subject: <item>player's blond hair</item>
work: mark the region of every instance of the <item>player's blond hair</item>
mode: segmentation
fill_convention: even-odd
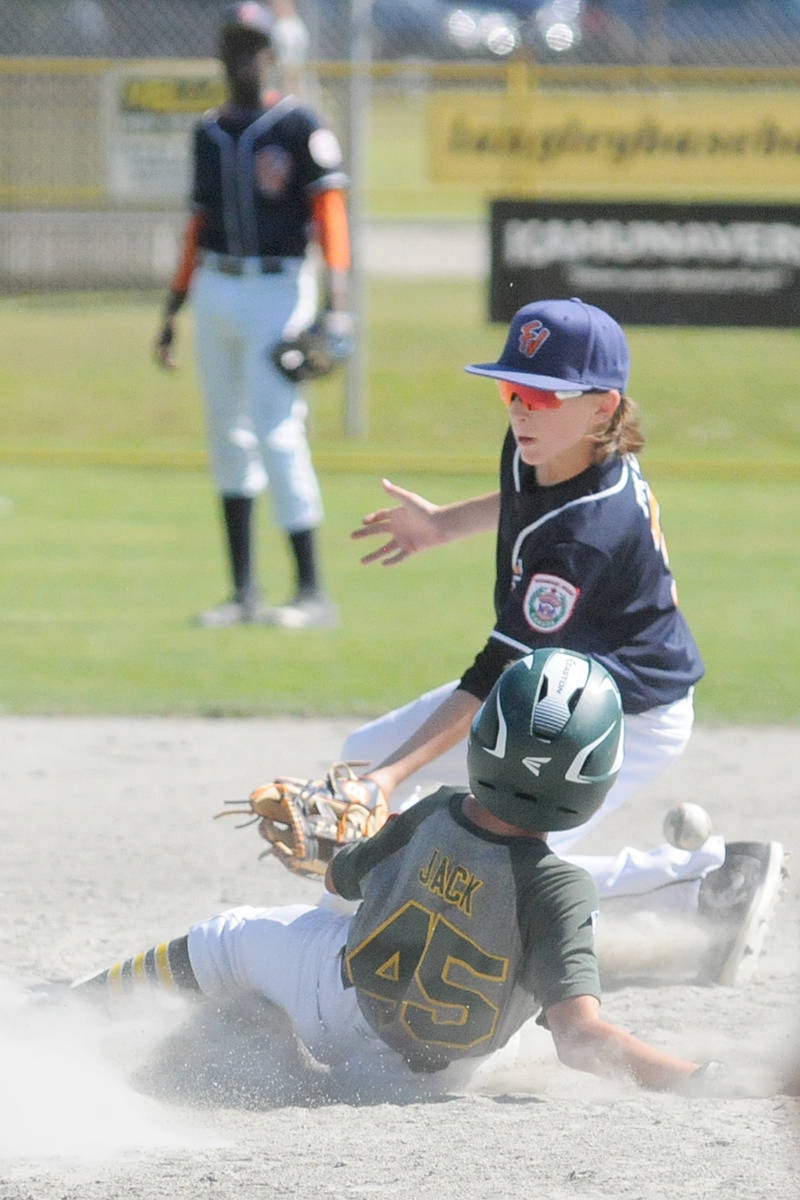
[[[596,458],[600,461],[615,452],[621,455],[628,453],[638,453],[645,445],[645,438],[639,423],[638,406],[633,399],[623,394],[613,415],[605,427],[592,436],[596,446]]]

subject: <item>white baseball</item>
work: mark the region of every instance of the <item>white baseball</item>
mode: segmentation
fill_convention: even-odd
[[[689,802],[684,802],[670,809],[665,816],[663,824],[664,836],[669,843],[677,848],[693,851],[699,849],[707,840],[712,832],[712,823],[708,812],[700,805]]]

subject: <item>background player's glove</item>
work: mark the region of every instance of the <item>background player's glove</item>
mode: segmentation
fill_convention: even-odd
[[[290,380],[297,383],[322,377],[330,373],[352,353],[352,319],[348,313],[328,313],[296,336],[281,339],[271,352],[271,361]]]
[[[385,823],[389,811],[381,789],[371,780],[359,778],[348,763],[334,763],[324,779],[305,780],[293,777],[280,777],[255,789],[246,802],[237,802],[218,816],[237,812],[251,814],[258,823],[259,834],[271,844],[269,849],[290,872],[318,878],[324,875],[331,858],[340,846],[371,836]]]

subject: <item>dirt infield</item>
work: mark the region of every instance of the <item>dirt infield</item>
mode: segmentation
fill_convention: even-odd
[[[755,979],[740,990],[700,987],[682,977],[628,981],[609,975],[603,1012],[650,1041],[697,1058],[718,1057],[738,1064],[763,1094],[756,1098],[711,1102],[648,1094],[574,1073],[556,1063],[548,1034],[527,1027],[519,1060],[487,1074],[470,1093],[424,1098],[352,1089],[333,1093],[324,1075],[303,1063],[276,1017],[249,1008],[219,1016],[164,1002],[129,1009],[118,1021],[70,1002],[54,1007],[31,1004],[24,985],[47,978],[74,978],[186,930],[190,923],[236,903],[315,902],[320,888],[257,858],[261,846],[252,831],[210,819],[225,800],[240,797],[273,774],[318,772],[335,756],[353,722],[0,718],[0,830],[4,919],[0,939],[0,1050],[4,1067],[0,1106],[0,1200],[138,1200],[277,1196],[465,1200],[527,1196],[550,1200],[788,1199],[797,1195],[800,1102],[774,1093],[775,1080],[797,1058],[800,1027],[800,885],[790,862],[800,843],[800,800],[796,729],[699,729],[682,761],[623,814],[612,815],[581,851],[611,852],[626,843],[648,847],[660,841],[662,812],[678,798],[703,802],[728,839],[779,839],[789,852],[790,872]],[[648,931],[651,959],[662,934]],[[664,956],[674,949],[674,931],[663,943]]]

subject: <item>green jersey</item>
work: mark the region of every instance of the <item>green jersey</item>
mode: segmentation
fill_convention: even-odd
[[[337,892],[348,900],[364,899],[350,925],[342,962],[345,985],[355,987],[362,1012],[380,1037],[403,1055],[415,1070],[438,1070],[457,1057],[486,1055],[502,1046],[538,1009],[545,1025],[547,1007],[561,1000],[585,994],[601,998],[593,939],[598,895],[587,872],[556,857],[541,839],[497,836],[476,826],[461,812],[466,791],[445,787],[389,820],[375,837],[345,847],[333,860],[332,873]]]

